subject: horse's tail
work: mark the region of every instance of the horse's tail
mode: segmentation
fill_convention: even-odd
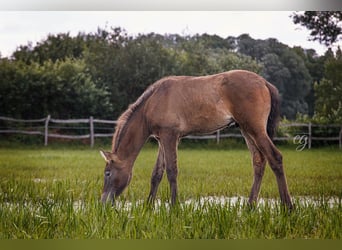
[[[271,108],[270,113],[268,117],[267,126],[267,132],[272,141],[275,135],[277,126],[278,126],[280,114],[280,98],[278,90],[276,87],[268,82],[267,83],[266,85],[270,93],[271,97]]]

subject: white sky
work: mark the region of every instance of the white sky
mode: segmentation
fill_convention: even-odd
[[[309,33],[304,27],[293,24],[292,20],[289,16],[293,13],[290,11],[107,11],[25,11],[21,12],[17,11],[0,11],[0,52],[3,57],[10,56],[17,47],[21,45],[26,45],[30,40],[34,44],[46,38],[48,34],[53,34],[70,32],[71,35],[75,35],[79,32],[95,32],[99,26],[100,28],[111,27],[119,27],[123,28],[130,34],[146,33],[153,32],[161,34],[170,33],[177,33],[183,35],[189,35],[206,33],[211,34],[215,34],[225,38],[229,36],[238,36],[246,32],[255,39],[260,39],[275,38],[279,41],[290,46],[300,46],[307,49],[311,48],[315,49],[318,54],[324,54],[327,48],[317,42],[308,41]]]

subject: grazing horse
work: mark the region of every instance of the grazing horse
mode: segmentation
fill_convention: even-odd
[[[111,152],[100,151],[106,162],[104,173],[104,186],[102,196],[103,203],[110,199],[113,203],[115,197],[119,196],[131,180],[133,165],[141,149],[148,138],[152,136],[159,142],[158,156],[152,173],[149,197],[150,202],[155,199],[158,186],[165,170],[170,185],[171,199],[171,204],[175,204],[177,197],[177,147],[181,138],[190,134],[208,134],[236,123],[239,127],[250,151],[254,170],[254,179],[248,202],[252,204],[257,201],[261,183],[267,161],[275,174],[282,203],[291,209],[292,205],[286,181],[281,154],[272,142],[279,116],[279,95],[277,89],[260,76],[252,72],[241,70],[234,70],[223,73],[199,77],[185,76],[172,76],[163,78],[150,86],[119,118],[113,138]]]

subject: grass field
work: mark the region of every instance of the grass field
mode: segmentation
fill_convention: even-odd
[[[280,206],[275,178],[271,170],[267,167],[261,190],[258,206],[252,210],[246,203],[252,181],[252,171],[249,152],[245,149],[230,149],[190,148],[183,146],[179,151],[179,204],[173,208],[169,206],[169,188],[165,176],[160,186],[156,203],[152,206],[147,205],[145,200],[149,191],[150,177],[157,153],[155,146],[147,145],[140,154],[135,164],[133,178],[129,187],[117,201],[115,207],[101,205],[99,200],[103,183],[103,175],[104,163],[97,150],[92,150],[85,147],[65,147],[0,147],[0,238],[105,238],[128,239],[196,239],[200,238],[213,239],[234,239],[305,238],[342,239],[342,150],[329,148],[298,151],[290,147],[280,148],[283,154],[288,183],[296,209],[290,213]]]

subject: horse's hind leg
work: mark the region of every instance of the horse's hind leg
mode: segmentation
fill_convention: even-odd
[[[258,197],[260,190],[262,180],[264,173],[266,162],[266,160],[264,156],[256,146],[254,142],[251,137],[247,134],[243,132],[248,147],[251,153],[253,169],[254,171],[254,179],[249,198],[249,204],[252,204],[257,202]]]
[[[288,190],[286,179],[283,167],[283,162],[281,153],[280,153],[271,140],[266,134],[262,133],[259,134],[259,135],[255,137],[255,143],[259,150],[263,153],[276,177],[277,182],[280,196],[282,203],[285,204],[289,209],[293,208],[290,196]]]
[[[164,154],[163,150],[162,145],[159,144],[159,148],[157,160],[152,173],[151,182],[151,187],[150,192],[148,197],[148,201],[151,202],[155,199],[158,187],[162,179],[165,169],[165,161]]]

